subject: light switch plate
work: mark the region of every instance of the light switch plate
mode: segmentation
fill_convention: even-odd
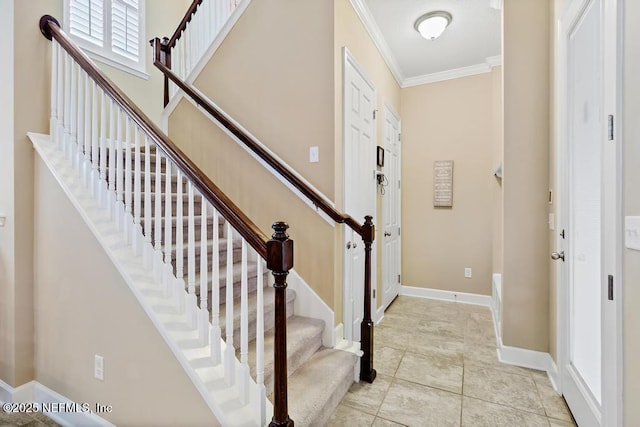
[[[2,215],[0,215],[0,227],[4,227],[6,223],[6,216]]]
[[[630,249],[639,250],[640,252],[640,216],[626,216],[625,219],[625,246]]]
[[[309,159],[310,163],[314,163],[319,162],[319,147],[315,146],[309,148]]]

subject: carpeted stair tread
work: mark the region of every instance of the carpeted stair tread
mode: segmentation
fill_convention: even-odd
[[[357,357],[356,355],[344,351],[327,348],[323,348],[317,352],[288,379],[288,406],[290,416],[297,426],[323,426],[330,417],[354,381],[354,369]]]
[[[294,315],[287,320],[287,356],[288,372],[290,376],[294,372],[322,346],[322,335],[324,328],[324,323],[322,320]],[[265,333],[264,340],[264,380],[267,396],[273,392],[274,330],[272,329]],[[255,340],[249,344],[248,360],[252,363],[251,368],[251,376],[255,379],[255,342]],[[240,359],[240,353],[238,349],[237,355]]]

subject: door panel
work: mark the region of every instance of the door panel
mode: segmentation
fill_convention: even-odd
[[[384,114],[384,137],[385,161],[383,171],[387,181],[383,189],[384,193],[382,197],[383,223],[383,251],[382,258],[383,280],[382,286],[383,296],[383,307],[387,307],[399,293],[401,272],[401,246],[400,221],[401,195],[400,176],[401,164],[400,119],[385,105]]]
[[[375,215],[375,183],[373,172],[375,161],[375,129],[373,117],[375,94],[374,88],[362,74],[350,57],[345,55],[345,88],[344,113],[345,139],[344,144],[345,212],[363,223],[366,215]],[[344,301],[344,323],[346,340],[360,341],[360,327],[364,314],[364,243],[360,237],[349,228],[345,226]]]
[[[602,269],[602,205],[601,201],[603,125],[602,99],[601,8],[600,0],[590,0],[568,35],[567,46],[567,114],[568,124],[567,155],[567,186],[566,261],[565,265],[568,302],[568,350],[563,369],[563,393],[578,423],[585,426],[600,426],[600,411],[602,395],[601,375],[602,353],[601,339]]]

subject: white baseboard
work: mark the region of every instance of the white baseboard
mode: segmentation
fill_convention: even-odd
[[[337,341],[334,328],[335,317],[333,311],[313,290],[295,270],[291,270],[287,280],[289,288],[295,291],[296,295],[294,302],[294,313],[309,317],[323,320],[325,324],[322,340],[325,347],[335,347]]]
[[[408,296],[431,299],[448,301],[469,304],[484,306],[491,308],[492,304],[492,298],[488,295],[484,295],[449,291],[426,288],[414,287],[401,285],[399,295]]]
[[[502,343],[502,339],[498,336],[498,358],[500,362],[512,365],[550,372],[554,370],[555,364],[549,353],[515,347],[506,346]]]
[[[386,307],[382,306],[378,308],[374,314],[374,318],[372,320],[374,321],[375,325],[378,325],[383,318],[384,318],[385,308]]]
[[[16,388],[14,388],[5,383],[0,380],[0,401],[11,403],[32,403],[37,404],[38,411],[50,418],[62,426],[96,426],[105,427],[114,425],[95,413],[97,403],[93,402],[75,402],[43,385],[36,381],[32,381]]]
[[[561,394],[560,381],[559,372],[556,363],[551,358],[550,367],[547,371],[548,376],[551,383],[554,389],[557,393]]]

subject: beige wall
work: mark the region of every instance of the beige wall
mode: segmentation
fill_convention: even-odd
[[[340,210],[344,207],[343,192],[344,172],[343,155],[343,90],[344,48],[348,49],[352,56],[374,86],[376,90],[376,109],[378,113],[376,123],[376,145],[384,146],[384,125],[383,114],[385,102],[391,106],[402,120],[401,101],[401,89],[353,8],[349,0],[334,0],[335,7],[334,50],[333,60],[334,68],[334,87],[335,157],[335,202]],[[376,276],[377,282],[376,287],[377,291],[376,295],[381,295],[382,271],[382,235],[383,231],[381,214],[382,198],[378,191],[377,211],[372,213],[376,227],[377,267]],[[342,294],[342,272],[343,242],[340,235],[336,240],[336,295],[339,299]],[[377,296],[377,307],[381,306],[382,298]],[[341,299],[336,301],[336,306],[341,306]],[[364,217],[355,219],[364,222]]]
[[[494,98],[501,95],[494,91],[494,74],[501,75],[498,67],[493,72],[402,89],[403,128],[403,206],[403,284],[413,286],[487,295],[491,294],[493,222],[493,194],[500,186],[493,174],[496,166],[493,152],[496,138],[494,111]],[[437,160],[454,160],[453,208],[433,207],[433,163]],[[464,267],[473,268],[473,278],[464,279]]]
[[[250,132],[296,170],[303,171],[305,178],[332,200],[334,193],[333,90],[334,80],[332,64],[333,4],[329,1],[304,1],[273,0],[252,2],[194,84]],[[319,147],[319,163],[309,163],[309,149],[312,145]]]
[[[623,118],[624,164],[625,175],[624,180],[624,208],[626,216],[640,216],[640,142],[640,84],[637,77],[640,72],[640,29],[637,24],[640,20],[640,3],[631,0],[625,2],[624,23],[625,27],[624,42],[625,43],[624,86],[623,104],[625,113]],[[624,424],[628,427],[640,425],[640,407],[638,400],[640,393],[640,368],[636,362],[640,353],[640,309],[640,252],[626,249],[624,255],[624,336]]]
[[[62,8],[62,1],[35,0],[28,2],[13,1],[14,12],[13,18],[14,57],[8,62],[13,64],[13,99],[7,100],[13,108],[14,123],[4,125],[11,127],[12,141],[3,140],[2,145],[12,145],[2,154],[6,161],[12,163],[13,175],[9,181],[11,188],[3,197],[4,208],[7,215],[7,225],[2,231],[0,294],[0,378],[12,386],[17,386],[33,379],[33,338],[34,334],[33,313],[33,150],[26,136],[27,131],[48,132],[48,100],[49,86],[48,75],[50,43],[41,35],[37,28],[38,19],[45,13],[60,16]]]
[[[38,156],[35,171],[35,200],[34,225],[36,242],[34,256],[35,288],[34,314],[36,335],[35,380],[77,402],[98,403],[113,405],[113,412],[102,417],[117,425],[143,425],[164,426],[187,425],[217,425],[217,421],[109,258],[44,163]],[[94,354],[104,356],[104,382],[93,378]]]
[[[549,237],[547,228],[549,167],[549,105],[551,100],[549,94],[549,50],[551,34],[549,0],[523,0],[515,2],[505,2],[503,8],[504,127],[504,152],[503,213],[504,217],[503,278],[502,290],[503,296],[503,341],[505,345],[547,352],[549,348],[549,263],[548,259]]]

